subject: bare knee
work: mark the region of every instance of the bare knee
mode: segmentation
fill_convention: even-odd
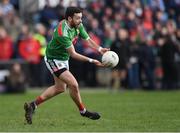
[[[61,93],[65,92],[66,88],[65,86],[55,86],[55,90],[57,94],[60,93]]]
[[[79,91],[79,88],[78,83],[71,83],[73,84],[69,84],[69,86],[70,90],[76,93],[80,92]]]

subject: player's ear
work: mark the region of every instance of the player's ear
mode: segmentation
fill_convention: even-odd
[[[68,19],[68,21],[72,21],[72,17],[69,16]]]

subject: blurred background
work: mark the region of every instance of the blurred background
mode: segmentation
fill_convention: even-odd
[[[76,60],[70,59],[70,70],[77,79],[81,87],[88,87],[95,88],[100,87],[107,88],[111,90],[117,90],[126,89],[133,90],[137,89],[150,90],[172,90],[180,88],[180,0],[0,0],[0,93],[10,92],[21,93],[25,92],[27,88],[43,88],[52,84],[53,84],[52,76],[47,69],[43,60],[45,49],[52,36],[53,30],[60,20],[64,19],[64,13],[67,6],[77,6],[83,8],[83,23],[92,39],[99,45],[105,47],[109,47],[119,55],[120,61],[117,67],[112,69],[108,68],[99,68],[90,63],[80,62]],[[86,43],[83,40],[79,39],[75,47],[78,52],[84,55],[101,60],[101,55],[94,50],[88,47]]]

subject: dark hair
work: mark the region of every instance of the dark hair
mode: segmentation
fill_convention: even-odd
[[[67,7],[65,14],[65,19],[68,20],[68,17],[73,17],[74,15],[74,13],[82,13],[82,9],[77,7]]]

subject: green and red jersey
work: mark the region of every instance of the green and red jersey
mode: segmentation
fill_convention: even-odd
[[[84,28],[83,24],[79,24],[81,25],[77,28],[70,28],[66,21],[67,20],[61,20],[59,24],[54,30],[53,36],[51,40],[48,44],[46,50],[46,57],[49,59],[67,60],[68,60],[70,55],[69,54],[67,51],[68,48],[71,47],[72,44],[76,43],[79,35],[81,38],[86,40],[89,39],[89,36]]]

